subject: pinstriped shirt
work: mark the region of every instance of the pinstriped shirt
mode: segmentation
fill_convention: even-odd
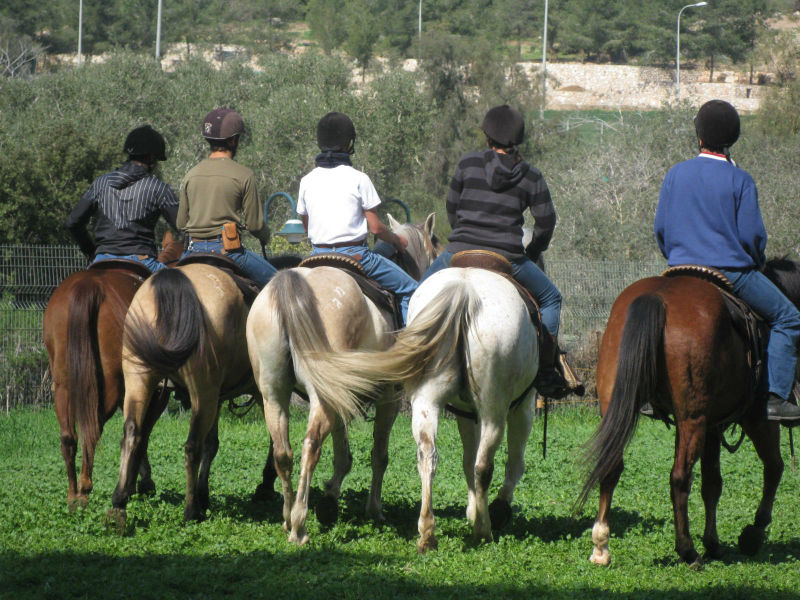
[[[171,187],[154,176],[143,165],[127,162],[116,170],[98,177],[84,194],[66,221],[66,226],[78,242],[83,252],[89,255],[94,253],[156,255],[154,229],[159,217],[163,216],[174,229],[178,207],[178,199]],[[86,232],[86,226],[93,215],[96,219],[94,243]]]
[[[556,214],[547,185],[540,171],[521,160],[516,162],[511,156],[499,154],[490,149],[465,155],[458,164],[450,184],[446,206],[448,218],[452,229],[447,250],[453,252],[470,249],[490,249],[510,259],[522,258],[524,254],[522,240],[525,209],[529,209],[534,219],[534,249],[538,252],[544,251],[549,245],[556,223]]]

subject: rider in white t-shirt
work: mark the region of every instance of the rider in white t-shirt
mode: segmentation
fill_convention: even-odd
[[[399,297],[404,323],[407,315],[408,300],[419,284],[397,265],[370,250],[367,244],[367,236],[370,232],[402,251],[407,245],[407,240],[395,234],[382,223],[376,211],[381,201],[369,177],[351,166],[350,157],[354,150],[356,132],[351,119],[342,113],[330,112],[321,119],[317,128],[317,142],[321,152],[316,158],[316,168],[303,177],[300,183],[297,208],[313,246],[312,255],[323,252],[339,252],[349,255],[361,263],[366,273],[386,289],[395,293]]]

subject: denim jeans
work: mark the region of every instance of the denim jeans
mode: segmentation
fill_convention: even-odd
[[[407,318],[408,305],[410,297],[420,284],[397,265],[386,258],[371,251],[367,245],[361,246],[349,246],[332,249],[313,247],[311,255],[329,252],[336,252],[349,255],[354,258],[359,254],[359,260],[367,275],[376,281],[384,288],[394,293],[400,301],[403,323],[405,325]]]
[[[800,312],[764,274],[756,270],[736,270],[718,269],[732,281],[735,294],[747,303],[767,321],[770,327],[770,335],[767,348],[766,367],[769,391],[785,399],[789,398],[795,378],[795,367],[798,355],[798,342],[800,342]]]
[[[255,253],[244,248],[228,252],[224,252],[222,240],[199,240],[195,239],[190,241],[188,250],[183,254],[181,259],[194,252],[208,252],[218,254],[223,254],[235,262],[244,275],[248,277],[261,286],[265,286],[278,270],[262,257]]]
[[[558,335],[562,297],[560,292],[541,269],[527,257],[522,257],[511,261],[514,278],[531,293],[539,305],[543,325],[554,336]],[[444,251],[437,258],[422,277],[421,282],[435,273],[448,267],[453,256],[452,252]]]
[[[96,262],[101,260],[114,259],[119,259],[134,260],[143,264],[152,272],[154,273],[162,269],[167,268],[166,265],[158,261],[152,257],[141,258],[137,255],[121,255],[105,253],[101,253],[96,255],[92,262]]]

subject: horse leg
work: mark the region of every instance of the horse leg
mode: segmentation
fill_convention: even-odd
[[[437,549],[438,543],[434,533],[435,529],[435,521],[432,506],[432,486],[438,461],[438,453],[436,447],[436,441],[440,409],[438,405],[423,397],[414,397],[412,401],[412,430],[417,446],[418,469],[421,480],[421,505],[418,526],[420,537],[417,544],[418,552],[423,553],[431,549]]]
[[[593,564],[606,565],[610,564],[610,555],[608,547],[608,541],[610,536],[609,517],[611,503],[614,491],[624,468],[624,463],[620,460],[617,466],[609,472],[608,476],[599,481],[599,500],[598,513],[592,531],[592,538],[594,546],[593,552],[589,559]]]
[[[184,521],[202,521],[205,517],[205,510],[200,499],[199,468],[203,457],[206,440],[217,421],[219,413],[219,388],[206,383],[195,382],[194,389],[190,389],[190,395],[192,399],[192,414],[190,422],[189,431],[185,445],[186,488],[184,512]]]
[[[218,419],[216,419],[213,424],[206,437],[203,447],[203,451],[198,474],[198,478],[196,491],[198,504],[204,513],[209,507],[209,485],[210,467],[218,451],[219,446],[218,427]]]
[[[701,475],[702,479],[701,492],[705,508],[705,528],[703,538],[703,543],[706,549],[706,555],[711,558],[717,559],[721,557],[722,553],[717,532],[717,524],[716,519],[718,503],[722,492],[722,480],[720,470],[720,439],[716,432],[709,431],[706,436],[705,448],[701,460]]]
[[[705,445],[705,431],[706,423],[701,419],[678,421],[676,425],[675,457],[670,479],[676,541],[675,549],[682,560],[692,565],[699,565],[699,556],[695,549],[689,532],[688,499],[691,489],[693,469]]]
[[[275,466],[274,444],[271,438],[270,439],[268,454],[262,473],[262,480],[256,488],[252,497],[252,501],[265,503],[271,501],[275,495],[274,486],[275,481],[278,475]]]
[[[462,467],[468,490],[468,499],[466,513],[466,517],[471,524],[474,524],[476,516],[475,466],[479,435],[479,426],[475,421],[460,416],[456,418],[462,443]]]
[[[489,512],[493,530],[499,530],[507,524],[511,517],[511,505],[515,489],[525,471],[525,464],[524,453],[533,423],[533,405],[535,394],[529,394],[523,401],[509,412],[507,418],[507,433],[508,455],[505,470],[505,478],[496,498],[489,507]]]
[[[338,519],[338,499],[340,495],[341,485],[345,476],[350,472],[352,465],[352,454],[350,448],[346,425],[338,418],[332,429],[331,434],[333,446],[333,476],[324,484],[325,492],[315,508],[315,513],[321,524],[329,526],[335,523]]]
[[[307,430],[303,443],[300,475],[298,481],[297,493],[291,513],[291,522],[292,528],[288,540],[302,546],[308,541],[308,535],[306,529],[306,522],[308,510],[308,502],[313,474],[320,457],[322,444],[330,433],[337,421],[337,415],[333,410],[322,403],[314,392],[309,392],[310,406]]]
[[[745,421],[743,425],[744,430],[751,439],[764,468],[762,498],[756,513],[753,525],[746,526],[739,537],[738,543],[741,551],[749,555],[755,555],[761,546],[765,537],[765,531],[772,519],[772,512],[776,491],[781,479],[784,467],[779,445],[780,436],[778,422],[755,422]]]
[[[57,383],[54,386],[54,401],[56,413],[60,429],[61,450],[66,469],[68,481],[68,492],[67,501],[71,512],[78,507],[78,487],[76,467],[77,441],[77,435],[74,422],[70,415],[70,409],[68,393],[64,386]]]
[[[289,393],[283,394],[265,385],[261,388],[264,399],[264,414],[274,452],[274,466],[282,485],[283,503],[282,513],[284,530],[288,532],[291,528],[291,508],[294,501],[294,495],[292,483],[293,457],[289,436]]]
[[[393,387],[388,387],[377,401],[373,433],[373,447],[371,455],[372,477],[370,492],[366,507],[367,516],[377,521],[385,520],[382,511],[382,490],[384,477],[389,461],[389,454],[388,450],[391,431],[400,408],[400,404]]]
[[[152,479],[151,468],[148,455],[149,440],[154,426],[159,417],[162,415],[167,406],[169,398],[169,393],[161,393],[158,389],[153,395],[145,417],[143,428],[143,438],[142,443],[141,458],[138,471],[139,475],[139,480],[137,486],[137,490],[139,494],[155,494],[155,484]]]
[[[492,541],[492,534],[491,521],[488,509],[488,491],[493,477],[495,453],[502,440],[504,427],[503,419],[495,421],[488,418],[482,418],[480,426],[480,439],[476,456],[475,469],[475,480],[476,514],[473,526],[473,538],[477,541]]]

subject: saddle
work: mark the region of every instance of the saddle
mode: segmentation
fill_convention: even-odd
[[[393,315],[393,325],[396,330],[402,328],[402,315],[399,303],[393,293],[383,288],[374,280],[368,277],[363,267],[359,261],[345,254],[333,252],[312,255],[300,262],[299,267],[313,268],[323,266],[338,268],[349,274],[359,286],[363,294],[368,298],[381,310]]]
[[[149,268],[141,262],[135,260],[118,258],[106,259],[94,262],[88,267],[88,270],[104,271],[107,270],[121,270],[134,277],[141,282],[148,278],[152,274]]]
[[[183,266],[191,264],[203,264],[221,269],[230,275],[243,295],[246,305],[250,307],[261,289],[257,283],[245,276],[236,263],[231,259],[221,254],[211,253],[198,252],[190,254],[179,261],[177,266]]]
[[[712,268],[698,265],[682,265],[668,268],[661,275],[666,277],[689,276],[701,279],[712,283],[719,289],[732,320],[734,328],[745,343],[747,350],[747,363],[753,375],[752,380],[752,387],[756,397],[766,396],[766,379],[764,375],[764,358],[769,335],[769,325],[748,304],[733,294],[733,286],[729,279],[722,273]]]

